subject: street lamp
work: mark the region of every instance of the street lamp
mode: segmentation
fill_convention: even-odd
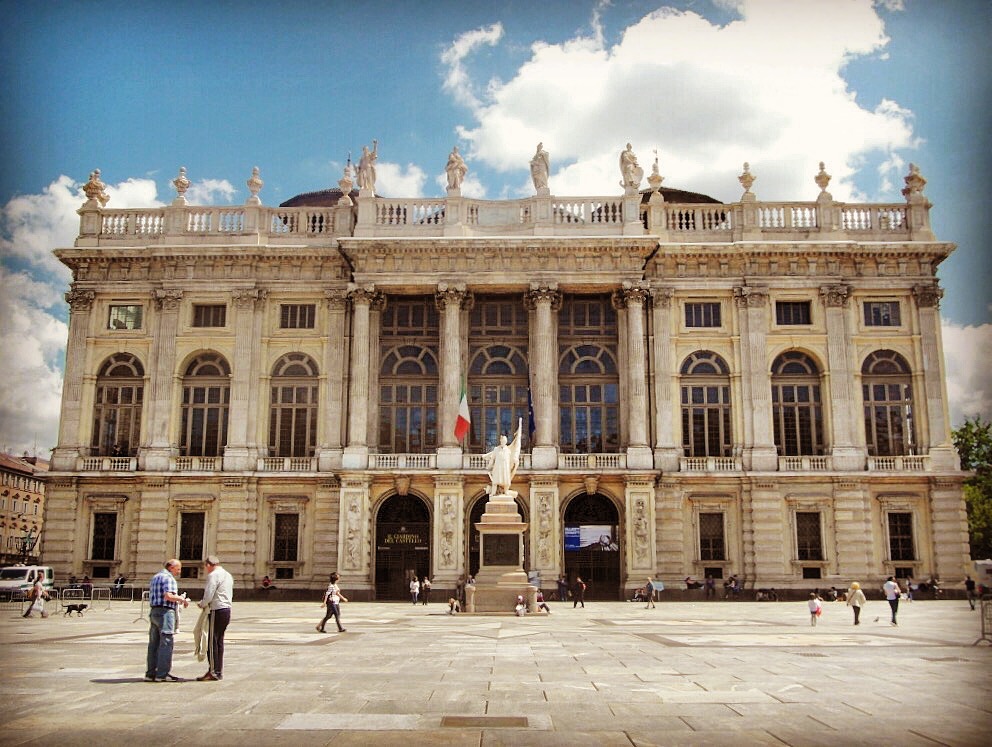
[[[39,537],[34,535],[34,527],[31,527],[23,536],[18,539],[22,556],[22,562],[27,565],[29,557],[35,546]]]

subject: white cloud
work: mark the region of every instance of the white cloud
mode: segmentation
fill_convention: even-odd
[[[379,162],[376,167],[376,179],[375,190],[376,194],[388,197],[422,197],[427,180],[427,174],[417,165],[410,163],[404,167],[399,164],[388,162]]]
[[[0,443],[16,455],[26,451],[34,453],[36,443],[38,455],[47,458],[49,449],[56,446],[62,384],[62,362],[67,334],[67,325],[52,314],[51,308],[56,300],[61,300],[60,288],[34,280],[26,272],[12,273],[0,265],[0,347],[4,352],[0,359],[0,378],[4,383],[4,395],[0,400]]]
[[[460,189],[463,197],[475,199],[485,199],[487,195],[486,188],[477,175],[468,172],[463,181]],[[438,194],[441,195],[445,194],[447,189],[447,177],[446,173],[442,173],[435,176],[434,183],[439,189]]]
[[[888,100],[870,108],[859,102],[841,74],[850,60],[882,51],[887,43],[883,22],[870,0],[797,0],[787,3],[746,0],[732,4],[740,18],[720,27],[695,14],[661,7],[627,28],[614,46],[605,46],[597,7],[591,23],[593,33],[556,44],[534,43],[530,57],[509,80],[490,86],[485,100],[480,100],[466,67],[467,58],[483,44],[498,44],[501,35],[478,29],[461,37],[441,57],[447,68],[446,90],[470,109],[474,122],[457,128],[472,157],[504,172],[525,169],[535,143],[542,140],[557,165],[550,184],[556,194],[613,194],[619,191],[617,157],[625,142],[632,142],[647,172],[650,150],[657,146],[667,185],[705,192],[726,200],[735,200],[741,192],[736,177],[746,160],[759,180],[752,190],[765,199],[794,199],[818,194],[813,178],[822,159],[834,178],[830,190],[839,201],[859,197],[851,178],[868,153],[890,160],[894,152],[915,147],[911,112]]]
[[[992,323],[976,326],[962,326],[944,320],[942,330],[948,398],[952,427],[958,427],[969,417],[980,416],[987,421],[992,420]]]
[[[187,201],[193,205],[214,205],[220,200],[230,204],[237,190],[227,179],[204,179],[193,183],[186,193]]]

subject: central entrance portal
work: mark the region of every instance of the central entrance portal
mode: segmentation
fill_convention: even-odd
[[[383,503],[379,510],[376,525],[376,556],[375,580],[376,600],[410,600],[409,584],[414,575],[419,578],[430,575],[430,541],[431,533],[429,509],[424,501],[413,495],[402,496],[394,495]]]
[[[574,498],[567,504],[564,514],[564,558],[566,572],[570,588],[577,575],[587,584],[586,599],[615,600],[622,599],[620,530],[618,509],[609,498],[600,494],[582,494]]]

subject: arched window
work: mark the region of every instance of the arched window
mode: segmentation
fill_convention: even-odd
[[[563,453],[614,453],[619,451],[619,380],[615,358],[609,350],[599,345],[574,345],[564,350],[559,359],[560,448]]]
[[[909,365],[901,355],[891,350],[881,350],[871,353],[865,360],[862,367],[862,382],[867,449],[870,456],[899,456],[913,454],[915,450],[914,416],[911,375]]]
[[[727,457],[732,455],[732,431],[729,368],[720,356],[710,351],[697,351],[688,356],[681,367],[681,393],[683,448],[686,457]]]
[[[820,371],[815,361],[807,355],[798,351],[787,351],[778,356],[773,363],[771,374],[774,437],[780,456],[817,456],[824,454],[823,415],[820,388]]]
[[[436,357],[430,349],[416,345],[400,345],[389,350],[384,356],[380,367],[379,386],[379,449],[385,453],[425,453],[436,449],[438,445],[437,411],[438,407],[438,367]]]
[[[470,445],[475,452],[487,452],[497,444],[501,433],[511,439],[519,421],[523,423],[521,437],[524,448],[529,443],[528,386],[527,362],[524,353],[515,347],[504,345],[491,345],[478,350],[470,362],[468,384],[471,419]]]
[[[130,456],[135,454],[139,446],[144,372],[141,362],[133,354],[119,353],[108,358],[97,374],[91,445],[94,456]]]
[[[183,391],[181,416],[180,451],[181,456],[220,456],[227,441],[228,414],[230,399],[230,368],[224,357],[211,351],[196,356],[186,368],[183,379]]]
[[[290,353],[281,357],[273,367],[270,394],[269,449],[272,456],[283,457],[311,457],[315,454],[318,406],[318,368],[310,357],[301,353]]]

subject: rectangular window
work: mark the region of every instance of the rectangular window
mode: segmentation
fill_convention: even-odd
[[[809,325],[812,323],[811,318],[811,302],[807,301],[780,301],[776,303],[776,323],[779,325]]]
[[[193,305],[193,327],[225,327],[226,323],[226,305],[222,304],[215,305]]]
[[[111,305],[109,309],[108,329],[119,330],[131,330],[140,329],[142,325],[142,311],[143,307],[140,305]]]
[[[864,322],[866,326],[872,326],[895,327],[901,325],[900,305],[898,301],[866,301],[863,306],[864,310]]]
[[[93,514],[93,527],[91,560],[115,560],[117,518],[117,512],[99,512]]]
[[[687,302],[685,305],[685,327],[708,327],[713,328],[721,326],[721,304],[718,302]]]
[[[185,563],[191,561],[197,564],[204,559],[203,545],[205,522],[205,512],[181,512],[180,517],[179,554],[178,559]]]
[[[820,561],[824,559],[823,554],[821,530],[821,512],[796,512],[795,516],[796,520],[797,558],[801,561]]]
[[[911,512],[891,512],[887,513],[889,535],[890,561],[910,561],[915,560],[915,555],[913,537],[912,516]]]
[[[699,519],[700,561],[721,561],[726,560],[724,533],[724,516],[722,512],[699,513]]]
[[[273,555],[273,562],[292,562],[297,561],[299,525],[299,515],[295,513],[280,513],[275,515],[275,531]]]
[[[315,327],[316,304],[282,304],[280,307],[280,328],[287,329],[311,329]]]

